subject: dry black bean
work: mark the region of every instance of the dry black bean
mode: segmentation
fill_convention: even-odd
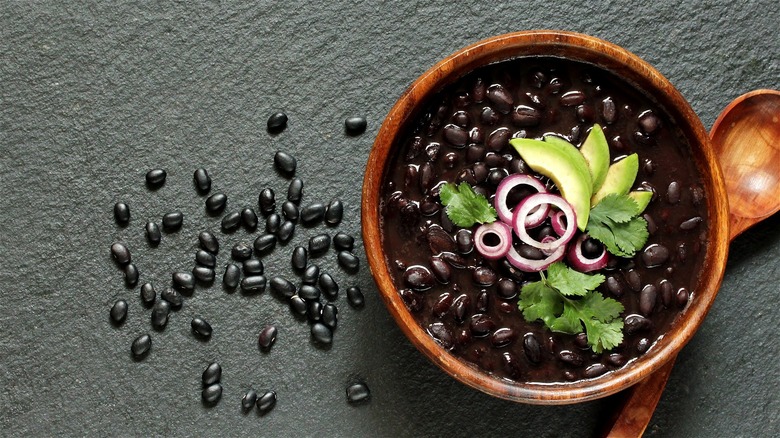
[[[343,211],[344,209],[343,204],[340,200],[336,199],[331,201],[328,206],[324,216],[325,222],[328,225],[333,226],[337,225],[341,222],[343,215]]]
[[[452,276],[452,272],[450,267],[441,257],[437,256],[432,256],[430,259],[431,270],[436,278],[440,283],[447,284],[450,280]]]
[[[215,255],[210,252],[203,250],[197,250],[195,257],[195,261],[200,265],[210,268],[214,268],[216,265],[216,259]]]
[[[191,329],[195,335],[204,338],[209,338],[213,331],[212,327],[207,321],[200,317],[194,317],[191,321]]]
[[[348,402],[353,404],[358,403],[364,402],[370,399],[370,391],[368,387],[365,383],[361,382],[357,382],[349,385],[346,389],[346,397]]]
[[[632,314],[627,316],[624,320],[624,324],[625,330],[627,335],[632,335],[639,332],[644,331],[650,330],[653,326],[653,322],[649,319],[637,314]]]
[[[299,288],[297,293],[299,297],[304,299],[308,301],[318,300],[321,294],[320,289],[313,285],[307,284],[302,284]]]
[[[322,322],[332,330],[336,329],[338,321],[338,309],[334,304],[328,303],[323,306],[322,311]]]
[[[353,136],[362,134],[366,130],[367,124],[367,120],[363,117],[357,116],[353,116],[355,117],[350,117],[345,120],[345,130],[347,134]]]
[[[220,400],[222,393],[223,388],[219,383],[215,383],[208,386],[202,390],[202,399],[205,404],[210,406],[216,404]]]
[[[155,246],[159,244],[161,240],[161,232],[159,226],[154,222],[146,222],[145,229],[145,234],[148,241],[150,245]]]
[[[250,388],[244,395],[241,402],[242,409],[245,413],[250,410],[254,407],[257,400],[257,394],[255,390]]]
[[[283,112],[278,112],[273,114],[268,118],[267,123],[267,130],[272,133],[278,133],[285,129],[288,121],[288,116]]]
[[[285,221],[281,225],[277,234],[278,239],[281,243],[285,243],[289,241],[293,234],[295,229],[295,224],[291,221]]]
[[[290,201],[285,201],[282,205],[282,211],[284,216],[288,221],[297,222],[300,215],[300,212],[297,205]]]
[[[339,287],[337,283],[329,273],[324,273],[319,276],[319,280],[318,282],[320,289],[329,300],[334,300],[338,297]]]
[[[260,193],[258,199],[258,203],[260,210],[262,214],[266,215],[273,212],[275,208],[275,194],[273,190],[269,188],[264,188]]]
[[[558,358],[562,361],[568,364],[577,367],[581,367],[584,363],[584,358],[580,354],[573,351],[567,350],[563,350],[558,353]]]
[[[160,293],[161,298],[169,303],[172,309],[179,309],[183,305],[184,299],[182,295],[176,290],[173,288],[169,287],[164,290]]]
[[[323,306],[320,301],[307,301],[307,318],[310,323],[316,323],[321,321],[322,317],[322,312]]]
[[[331,239],[329,235],[324,233],[311,237],[308,242],[309,252],[312,256],[318,256],[324,254],[330,247]]]
[[[138,337],[132,342],[131,347],[131,353],[136,359],[140,359],[147,355],[151,347],[152,343],[151,337],[147,334],[143,334]]]
[[[272,213],[267,217],[266,221],[266,225],[265,229],[267,233],[272,234],[276,234],[281,226],[282,221],[280,215],[276,213]]]
[[[669,250],[665,246],[658,244],[652,244],[645,249],[642,254],[642,259],[645,265],[649,268],[656,267],[661,265],[665,263],[669,258]]]
[[[250,232],[256,230],[258,223],[258,218],[256,212],[251,208],[244,208],[241,212],[242,223],[246,229]]]
[[[118,224],[123,226],[129,223],[130,217],[130,211],[129,207],[126,203],[118,202],[115,205],[113,210],[115,219]]]
[[[404,284],[413,289],[419,291],[429,290],[435,283],[435,277],[427,267],[419,265],[414,265],[406,269],[403,275]]]
[[[302,271],[306,268],[308,260],[308,256],[306,248],[300,246],[294,247],[291,257],[291,262],[292,266],[295,270]]]
[[[199,168],[194,171],[193,178],[196,189],[202,194],[209,192],[211,187],[211,179],[206,169],[202,168]]]
[[[220,382],[222,370],[221,367],[218,363],[215,362],[208,365],[202,374],[202,381],[203,385],[208,386]]]
[[[529,361],[533,363],[539,363],[541,360],[541,347],[538,341],[535,336],[531,333],[527,333],[523,339],[523,349],[525,354]]]
[[[199,235],[199,242],[202,249],[212,254],[217,254],[219,249],[219,242],[215,236],[211,233],[207,231],[202,231]]]
[[[244,261],[242,265],[244,275],[250,276],[251,275],[262,275],[264,272],[264,266],[262,261],[257,259],[250,259]]]
[[[183,223],[183,219],[184,217],[182,213],[177,211],[165,214],[162,219],[163,230],[167,232],[172,232],[180,229]]]
[[[168,301],[164,300],[158,300],[155,304],[152,310],[151,315],[151,323],[152,327],[156,330],[162,330],[167,324],[170,311],[170,305]]]
[[[506,346],[513,342],[516,338],[516,333],[513,329],[504,327],[496,330],[491,336],[491,344],[497,348],[501,348]]]
[[[122,323],[126,318],[127,314],[128,306],[126,301],[121,299],[116,301],[113,305],[110,310],[110,317],[113,323],[118,324]]]
[[[271,291],[281,296],[286,298],[290,298],[295,295],[296,289],[293,283],[281,277],[273,277],[270,281],[270,285]]]
[[[130,263],[124,267],[123,272],[124,276],[124,280],[127,287],[132,288],[136,286],[139,278],[139,271],[134,263]]]
[[[276,235],[270,234],[262,234],[255,240],[253,245],[254,251],[257,255],[264,254],[272,250],[275,246],[277,239]]]
[[[498,277],[496,273],[491,268],[484,266],[479,266],[474,269],[472,273],[472,278],[475,283],[482,286],[492,286],[497,281]]]
[[[319,279],[320,275],[320,268],[315,264],[307,266],[302,276],[302,284],[311,285],[316,285]]]
[[[208,197],[205,202],[205,206],[208,213],[213,214],[218,214],[223,211],[227,204],[228,199],[226,195],[222,193],[217,193]]]
[[[308,226],[314,225],[323,219],[325,215],[326,210],[326,206],[322,203],[315,203],[308,205],[300,210],[300,216],[301,222]]]
[[[333,238],[333,244],[336,249],[340,251],[352,251],[354,244],[354,239],[353,237],[342,232],[338,232]]]
[[[252,247],[248,244],[243,242],[239,242],[234,245],[231,251],[231,257],[237,261],[242,262],[251,258],[253,252]]]
[[[359,268],[359,259],[352,252],[348,251],[340,251],[337,256],[338,262],[340,266],[348,272],[352,273],[356,272]]]
[[[451,332],[443,323],[437,322],[429,325],[428,330],[429,334],[444,348],[448,350],[453,347],[453,337]]]
[[[195,266],[192,271],[192,275],[196,278],[195,279],[203,283],[210,283],[214,281],[215,277],[215,273],[214,269],[204,266]]]
[[[231,212],[224,216],[221,222],[221,227],[224,233],[228,233],[232,232],[238,229],[241,223],[241,217],[240,212]]]
[[[317,342],[323,344],[331,344],[333,335],[331,329],[325,325],[319,322],[312,324],[311,331],[312,338]]]
[[[141,299],[145,306],[149,307],[153,304],[156,298],[156,291],[151,283],[146,283],[141,286],[140,295]]]
[[[307,311],[307,302],[303,299],[296,295],[293,295],[290,299],[289,304],[292,312],[298,315],[305,315]]]
[[[277,151],[274,156],[274,163],[277,169],[282,173],[289,176],[295,173],[296,168],[297,164],[297,160],[291,155],[287,153],[281,151]]]
[[[184,272],[173,272],[172,277],[173,285],[180,290],[190,290],[194,289],[195,284],[195,280],[192,274]]]
[[[160,187],[164,185],[167,176],[167,172],[163,169],[152,169],[147,172],[145,176],[145,180],[148,187],[155,189]]]
[[[260,348],[265,351],[269,350],[275,342],[277,335],[278,330],[275,326],[271,325],[266,325],[260,332],[258,338],[258,344]]]
[[[256,275],[252,276],[247,276],[242,279],[240,284],[241,288],[244,293],[261,293],[265,290],[267,281],[263,275]]]
[[[238,286],[240,280],[241,274],[240,268],[234,264],[227,264],[224,271],[223,280],[223,285],[232,290]]]
[[[362,308],[364,305],[364,296],[360,288],[356,286],[352,286],[347,289],[347,297],[350,304],[353,308]]]
[[[274,407],[276,403],[277,399],[277,395],[275,391],[267,391],[257,399],[256,405],[259,413],[262,415],[266,414],[271,411]]]
[[[125,265],[131,262],[131,254],[128,248],[122,243],[118,242],[111,245],[110,250],[113,258],[116,263],[120,265]]]
[[[303,193],[303,181],[298,178],[293,178],[290,183],[288,187],[287,198],[288,201],[296,203],[299,203],[302,197]]]

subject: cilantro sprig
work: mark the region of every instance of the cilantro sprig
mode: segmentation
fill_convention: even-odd
[[[466,228],[471,227],[476,223],[484,224],[494,222],[497,217],[496,211],[484,196],[473,191],[470,185],[465,182],[461,182],[459,186],[449,183],[445,184],[440,191],[440,198],[442,202],[446,207],[446,213],[451,221],[457,226]]]
[[[593,238],[603,243],[608,251],[614,255],[621,257],[633,257],[645,244],[649,235],[646,220],[638,216],[641,212],[637,203],[627,195],[621,195],[612,193],[603,198],[590,212],[586,232]]]
[[[529,283],[522,287],[518,306],[527,322],[542,320],[549,330],[571,334],[577,334],[585,330],[588,342],[594,352],[598,353],[614,348],[623,341],[623,321],[619,316],[624,310],[622,304],[612,298],[604,298],[602,294],[594,290],[606,280],[602,274],[588,275],[571,269],[561,262],[557,262],[548,267],[546,276],[542,271],[540,281]]]

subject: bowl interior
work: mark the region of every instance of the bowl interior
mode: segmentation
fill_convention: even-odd
[[[704,127],[687,102],[665,77],[648,64],[624,49],[599,39],[581,34],[556,31],[529,31],[498,36],[467,47],[444,59],[418,78],[401,96],[384,121],[370,154],[363,185],[362,226],[369,265],[385,304],[405,334],[419,350],[448,373],[465,384],[499,397],[533,404],[565,404],[603,397],[633,385],[674,356],[691,337],[700,324],[715,298],[724,270],[728,240],[728,208],[722,176]],[[705,185],[709,222],[707,226],[708,244],[698,286],[692,293],[690,301],[670,330],[657,341],[650,351],[626,366],[593,379],[557,384],[522,383],[496,379],[445,351],[420,327],[406,307],[391,279],[382,250],[379,212],[381,188],[386,168],[397,139],[420,112],[430,96],[475,68],[504,60],[533,55],[561,57],[590,63],[615,73],[652,96],[671,115],[692,147],[692,154]]]

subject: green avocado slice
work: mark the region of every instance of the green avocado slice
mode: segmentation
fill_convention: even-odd
[[[592,197],[590,201],[591,205],[595,207],[603,198],[610,194],[615,193],[619,195],[626,195],[633,185],[638,172],[638,155],[634,153],[609,166],[604,182],[598,191]]]
[[[602,128],[598,124],[594,124],[591,130],[579,150],[584,157],[587,163],[592,176],[593,184],[592,190],[596,192],[600,189],[606,177],[609,167],[610,155],[608,143]]]
[[[652,199],[653,195],[653,191],[632,191],[627,194],[631,198],[636,202],[638,206],[638,210],[637,215],[641,214],[646,208],[649,204]]]

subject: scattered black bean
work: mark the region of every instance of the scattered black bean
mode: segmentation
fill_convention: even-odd
[[[147,222],[145,226],[145,234],[148,241],[150,245],[155,246],[159,244],[161,240],[161,232],[159,226],[154,222]]]
[[[231,251],[231,257],[238,262],[242,262],[251,258],[253,252],[252,247],[248,244],[243,242],[239,242],[234,245]]]
[[[291,262],[292,266],[295,270],[302,271],[306,268],[308,260],[308,256],[306,248],[300,246],[294,247],[291,257]]]
[[[310,323],[317,323],[321,321],[322,317],[322,312],[323,306],[321,302],[317,300],[313,301],[307,299],[307,318]]]
[[[272,325],[266,325],[260,332],[258,338],[258,344],[261,349],[265,351],[269,350],[275,342],[277,334],[277,328]]]
[[[165,214],[162,219],[163,228],[166,232],[170,232],[175,231],[181,228],[183,221],[184,217],[182,213],[177,211]]]
[[[260,255],[268,252],[274,248],[277,240],[276,236],[272,234],[265,234],[259,236],[254,242],[253,246],[256,254]]]
[[[296,204],[290,201],[285,201],[282,205],[282,211],[284,216],[288,221],[297,222],[300,215],[299,209]]]
[[[124,279],[126,286],[130,288],[134,288],[137,284],[139,277],[139,271],[134,263],[130,263],[124,267],[123,273],[124,275]]]
[[[210,283],[214,281],[215,277],[215,273],[214,269],[209,267],[203,266],[195,266],[192,271],[192,275],[199,281],[203,283]]]
[[[123,226],[129,223],[130,217],[130,210],[128,205],[121,202],[117,202],[114,206],[114,215],[115,219],[118,224]]]
[[[205,202],[205,206],[207,211],[211,214],[217,214],[223,211],[226,206],[228,198],[225,194],[221,193],[217,193],[208,197]]]
[[[208,386],[202,390],[202,396],[203,402],[208,405],[212,405],[217,403],[220,399],[222,394],[222,387],[219,383],[215,383]]]
[[[121,324],[126,318],[127,314],[128,306],[126,301],[121,299],[116,301],[113,305],[110,310],[110,317],[114,324]]]
[[[167,301],[172,309],[177,309],[181,308],[182,304],[183,304],[184,300],[183,296],[177,291],[173,288],[169,287],[162,291],[160,295],[163,300]]]
[[[296,289],[294,284],[287,280],[281,277],[273,277],[270,281],[270,285],[271,291],[283,297],[287,298],[291,298],[295,295]]]
[[[143,334],[138,337],[132,342],[131,347],[131,352],[133,356],[137,359],[141,359],[147,355],[151,347],[152,343],[151,337],[147,334]]]
[[[195,280],[192,274],[184,272],[173,272],[172,277],[173,285],[180,290],[193,290],[195,285]]]
[[[333,335],[331,329],[321,322],[317,322],[312,324],[311,331],[312,338],[317,342],[323,344],[331,344]]]
[[[212,254],[217,254],[219,249],[219,243],[216,237],[211,233],[207,231],[202,231],[199,235],[199,239],[200,245],[203,250],[207,251]]]
[[[321,293],[320,289],[315,286],[306,284],[302,284],[298,290],[298,296],[308,301],[318,300]]]
[[[156,330],[162,330],[167,324],[170,311],[170,305],[168,301],[160,299],[156,302],[152,310],[151,315],[151,323],[152,327]]]
[[[348,403],[358,403],[366,401],[370,399],[370,391],[368,387],[365,383],[361,382],[357,382],[350,385],[346,388],[346,395]]]
[[[320,268],[316,264],[312,264],[307,266],[304,271],[302,277],[302,284],[309,285],[316,285],[319,279],[320,275]]]
[[[236,288],[238,285],[240,280],[241,274],[240,268],[234,264],[227,264],[224,272],[223,279],[223,283],[227,288],[232,289]]]
[[[145,306],[149,307],[153,304],[156,298],[156,291],[151,283],[146,283],[141,286],[140,295],[141,299]]]
[[[282,243],[287,243],[292,236],[295,230],[295,223],[291,221],[285,221],[281,225],[277,234],[278,240]]]
[[[195,258],[196,263],[205,267],[212,268],[216,267],[216,259],[215,255],[210,252],[203,250],[197,250]]]
[[[244,208],[241,212],[242,223],[246,229],[250,232],[256,230],[258,223],[258,217],[254,209],[250,208]]]
[[[302,298],[296,295],[294,295],[290,298],[290,302],[289,302],[292,312],[298,315],[306,315],[308,305],[306,301]]]
[[[348,135],[352,135],[353,136],[362,134],[366,129],[367,125],[367,121],[364,117],[357,116],[353,117],[350,117],[345,120],[345,129]]]
[[[269,188],[264,188],[260,193],[258,199],[258,203],[260,210],[262,214],[266,215],[273,212],[275,208],[275,194],[273,190]]]
[[[243,411],[246,412],[250,410],[254,407],[257,400],[257,392],[253,389],[249,389],[242,398],[241,406]]]
[[[334,304],[328,303],[323,306],[321,314],[322,322],[332,330],[336,330],[338,319],[337,315],[338,311],[337,307]]]
[[[313,256],[318,256],[324,254],[330,247],[331,238],[328,234],[324,233],[323,234],[319,234],[310,238],[308,245],[309,249],[309,253]]]
[[[338,232],[333,238],[333,244],[336,249],[340,251],[352,251],[354,244],[354,239],[353,237],[342,232]]]
[[[211,187],[211,179],[206,169],[202,168],[199,168],[194,171],[193,178],[196,189],[202,194],[209,192]]]
[[[277,395],[275,391],[267,391],[261,396],[257,400],[256,404],[258,411],[261,415],[265,415],[273,409],[276,403],[277,399]]]
[[[358,286],[352,286],[347,289],[347,297],[350,304],[353,308],[362,308],[364,305],[364,296],[362,292]]]
[[[294,174],[296,169],[297,164],[297,160],[291,155],[285,152],[277,151],[274,156],[274,163],[277,169],[278,170],[285,175],[290,176]]]
[[[228,233],[232,232],[238,229],[241,223],[241,216],[240,212],[235,211],[227,214],[222,218],[221,225],[223,232]]]
[[[338,262],[340,266],[348,272],[352,273],[356,272],[359,268],[359,259],[352,252],[346,251],[340,251],[337,256]]]
[[[288,120],[288,116],[282,112],[277,112],[270,116],[267,122],[267,130],[272,133],[276,133],[280,132],[285,129]]]
[[[254,276],[248,276],[244,277],[241,281],[241,288],[244,293],[261,293],[265,290],[267,281],[265,276],[260,275],[256,275]]]
[[[293,178],[290,183],[288,187],[287,200],[294,203],[299,203],[302,197],[303,191],[303,181],[298,178]]]
[[[315,203],[307,206],[301,209],[300,216],[301,222],[308,226],[313,225],[322,220],[325,215],[326,211],[326,206],[322,203]]]
[[[131,254],[128,248],[122,243],[118,242],[112,244],[110,248],[111,253],[115,262],[120,265],[125,265],[131,262]]]
[[[191,328],[194,334],[201,337],[205,338],[209,338],[213,331],[211,325],[205,320],[200,317],[194,317],[191,321]]]
[[[244,261],[242,266],[244,275],[248,276],[255,275],[262,275],[264,272],[264,266],[262,261],[258,259],[250,259]]]
[[[145,178],[147,186],[154,189],[158,188],[164,185],[167,176],[167,172],[163,169],[152,169],[147,172]]]
[[[272,213],[267,217],[266,222],[266,232],[270,234],[276,234],[281,226],[282,221],[280,215],[276,213]]]
[[[208,365],[202,374],[202,381],[203,385],[208,386],[220,382],[222,370],[221,367],[218,363],[215,362]]]
[[[337,225],[341,222],[343,215],[343,203],[339,200],[332,200],[329,204],[325,213],[324,218],[327,225],[333,226]]]

